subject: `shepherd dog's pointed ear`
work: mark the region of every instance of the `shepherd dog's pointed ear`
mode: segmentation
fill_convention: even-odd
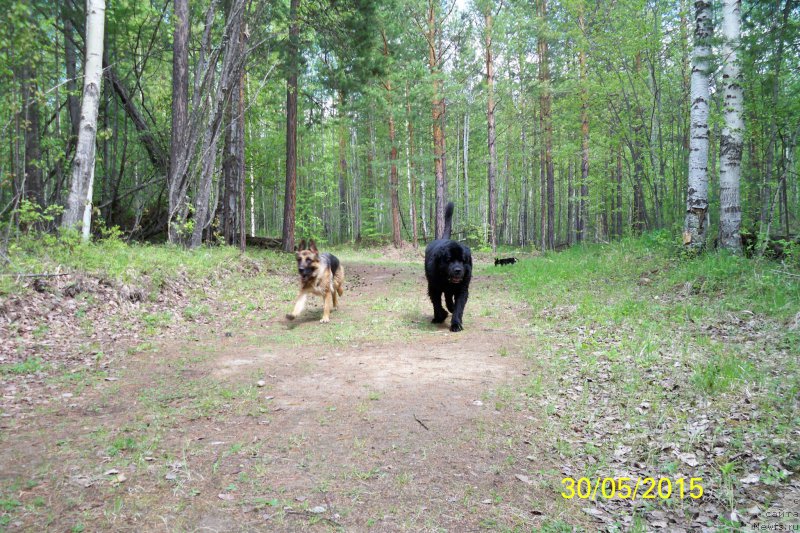
[[[314,240],[312,238],[309,242],[309,248],[312,252],[317,253],[318,253],[318,251]]]
[[[306,246],[305,239],[302,239],[299,244],[295,249],[295,251],[298,251],[306,249]]]

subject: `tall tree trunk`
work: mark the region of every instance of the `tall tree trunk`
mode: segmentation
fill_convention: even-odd
[[[554,167],[552,156],[552,127],[551,106],[552,98],[550,88],[549,61],[548,56],[548,43],[545,36],[539,35],[538,39],[539,71],[539,79],[542,85],[542,91],[540,99],[542,128],[544,136],[544,152],[543,157],[544,173],[546,177],[542,191],[544,201],[542,207],[546,212],[546,219],[542,212],[543,225],[546,220],[546,231],[543,226],[543,233],[545,237],[544,247],[548,249],[555,249],[555,192]],[[539,0],[539,16],[542,21],[547,20],[547,0]]]
[[[188,0],[173,0],[175,24],[173,35],[172,123],[169,173],[168,177],[169,191],[168,238],[170,243],[177,243],[185,240],[185,222],[187,206],[186,189],[187,172],[180,172],[179,160],[188,157],[189,148],[186,137],[188,125],[188,92],[189,88],[188,67],[189,11]]]
[[[580,198],[577,208],[576,225],[576,239],[579,244],[584,240],[585,225],[588,218],[588,187],[589,165],[589,126],[588,103],[588,93],[586,77],[586,55],[585,46],[582,46],[579,55],[579,66],[581,81],[581,167]],[[579,14],[579,27],[585,34],[586,28],[583,10],[582,7]]]
[[[413,162],[414,156],[413,133],[413,128],[411,111],[408,82],[406,82],[405,94],[406,104],[406,123],[408,136],[408,140],[406,145],[407,167],[409,195],[409,203],[410,217],[412,228],[412,243],[415,248],[418,246],[418,228],[416,200],[417,198],[416,169]]]
[[[80,123],[80,105],[77,93],[77,70],[76,66],[77,62],[74,42],[73,27],[71,16],[64,7],[63,14],[63,18],[65,43],[65,56],[67,99],[67,106],[70,119],[71,129],[72,135],[77,139]]]
[[[492,251],[496,253],[497,245],[497,205],[496,172],[497,161],[496,150],[495,115],[494,90],[494,67],[492,53],[492,28],[493,18],[489,6],[485,15],[485,44],[487,89],[488,95],[487,100],[488,150],[489,156],[487,168],[488,198],[488,240],[492,247]]]
[[[222,163],[223,177],[223,190],[221,223],[223,237],[226,244],[231,245],[241,244],[241,238],[244,221],[244,207],[242,201],[244,190],[245,173],[244,150],[244,103],[243,99],[244,67],[231,73],[226,83],[222,83],[222,89],[226,91],[225,134]],[[236,61],[244,57],[245,48],[244,43],[245,36],[244,25],[237,20],[231,22],[227,50]],[[228,18],[237,17],[241,11],[229,9]]]
[[[442,95],[441,60],[439,48],[440,30],[440,24],[437,14],[436,2],[428,0],[427,32],[429,68],[433,79],[432,86],[432,109],[433,131],[434,159],[435,191],[435,238],[441,238],[444,227],[444,211],[446,191],[446,181],[444,169],[444,133],[443,129],[444,107],[444,99]]]
[[[523,120],[521,131],[522,161],[522,189],[521,194],[522,208],[520,211],[519,233],[521,246],[526,246],[528,242],[528,229],[529,191],[527,155],[526,130]]]
[[[709,131],[708,123],[709,105],[709,60],[711,56],[710,40],[712,36],[711,13],[711,3],[705,0],[695,0],[695,38],[691,79],[690,146],[687,199],[683,243],[691,249],[697,251],[704,249],[707,236],[708,224],[708,169]]]
[[[299,0],[290,0],[290,21],[287,86],[286,123],[286,171],[284,208],[282,238],[282,250],[290,253],[294,248],[294,242],[296,207],[297,152],[297,103],[299,56],[299,28],[297,10],[298,12]]]
[[[573,243],[573,239],[577,233],[577,221],[575,217],[580,216],[577,212],[575,194],[573,188],[573,176],[572,161],[568,160],[568,170],[567,213],[567,243],[570,247]],[[573,222],[575,224],[575,228],[573,232]]]
[[[724,117],[724,125],[720,142],[720,245],[736,254],[741,252],[740,226],[741,222],[740,189],[740,181],[743,140],[743,93],[738,55],[740,36],[740,16],[741,0],[722,0],[722,56],[725,60],[723,65]]]
[[[793,0],[786,0],[780,20],[776,17],[774,25],[770,34],[775,36],[777,40],[777,49],[773,56],[773,68],[771,86],[771,104],[769,113],[769,124],[768,128],[769,134],[765,157],[765,170],[762,189],[762,207],[760,217],[761,232],[764,239],[769,239],[769,234],[764,232],[764,228],[772,222],[769,216],[774,209],[770,201],[775,162],[774,163],[777,140],[777,119],[780,89],[780,76],[784,47],[784,34],[787,21],[793,7]],[[776,8],[780,8],[780,0],[776,0]]]
[[[31,201],[41,206],[45,203],[43,187],[42,156],[40,140],[40,115],[37,94],[36,76],[35,69],[27,64],[23,69],[23,91],[25,146],[24,162],[25,180],[25,196]]]
[[[621,238],[624,232],[623,227],[623,217],[622,170],[622,150],[621,145],[617,145],[616,154],[616,206],[615,215],[616,237]]]
[[[396,137],[391,80],[387,78],[384,82],[384,89],[386,90],[388,111],[390,154],[390,178],[389,182],[392,220],[392,240],[395,247],[402,247],[402,240],[400,218],[399,185],[397,165],[397,161],[398,153],[396,143]],[[389,56],[388,41],[384,32],[382,30],[383,44],[383,52],[388,61]]]
[[[339,98],[338,126],[339,146],[339,172],[338,179],[340,231],[339,234],[339,241],[344,242],[348,239],[349,229],[346,181],[347,177],[346,140],[346,129],[344,108],[345,102],[345,96],[343,90],[338,90]]]
[[[464,201],[464,215],[463,217],[465,226],[468,222],[469,206],[469,185],[468,174],[469,160],[468,156],[469,152],[469,114],[468,110],[465,114],[464,129],[463,156],[464,160],[463,161],[464,185],[463,189]]]
[[[239,204],[238,217],[239,245],[240,251],[244,252],[246,247],[246,214],[245,207],[246,185],[246,165],[245,156],[246,152],[245,125],[245,87],[246,79],[244,66],[239,73],[238,86],[238,100],[236,109],[237,115],[236,128],[237,126],[237,161],[238,169],[237,176],[238,180]],[[246,45],[245,41],[246,37],[245,27],[243,24],[240,29],[239,38],[239,54],[243,56]]]
[[[644,192],[644,162],[643,158],[645,147],[645,111],[637,98],[634,113],[632,132],[632,138],[629,146],[633,165],[633,214],[632,227],[635,235],[641,235],[647,226],[647,219]],[[635,71],[638,75],[641,69],[642,53],[637,53],[635,57]]]
[[[93,181],[94,177],[97,124],[97,119],[102,82],[102,60],[103,56],[105,0],[87,0],[86,27],[86,56],[84,64],[84,83],[79,134],[72,175],[71,189],[62,220],[62,226],[66,228],[75,228],[82,220],[82,231],[84,242],[89,240],[92,208]]]

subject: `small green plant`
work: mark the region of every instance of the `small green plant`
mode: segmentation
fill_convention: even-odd
[[[0,365],[0,375],[17,374],[15,375],[31,374],[43,371],[47,369],[47,365],[38,358],[29,358],[22,362],[16,363],[12,363]]]
[[[108,454],[113,457],[124,451],[128,451],[137,449],[138,445],[137,441],[133,437],[127,436],[119,436],[112,441],[110,446],[108,450]]]
[[[711,395],[728,390],[734,382],[746,380],[755,374],[755,369],[752,363],[729,353],[714,355],[707,361],[696,366],[691,379],[694,386],[705,393]]]

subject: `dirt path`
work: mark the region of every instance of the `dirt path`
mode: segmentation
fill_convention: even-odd
[[[465,316],[465,331],[455,334],[431,323],[420,265],[347,264],[348,282],[341,309],[333,312],[331,325],[318,324],[321,308],[315,301],[294,324],[281,318],[290,305],[290,287],[276,298],[280,303],[262,308],[263,317],[234,332],[206,331],[206,338],[184,341],[131,357],[114,381],[104,381],[13,428],[14,444],[0,452],[6,484],[17,483],[19,496],[9,529],[200,531],[294,530],[337,528],[349,531],[456,531],[586,524],[577,504],[560,498],[558,458],[553,458],[543,406],[524,393],[527,387],[547,387],[551,378],[536,374],[537,351],[525,341],[529,310],[506,289],[504,276],[476,274]]]

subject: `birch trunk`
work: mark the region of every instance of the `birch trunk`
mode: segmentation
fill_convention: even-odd
[[[720,246],[736,253],[741,253],[740,227],[741,223],[740,188],[741,163],[743,144],[743,93],[738,55],[740,35],[740,14],[741,0],[722,0],[722,55],[724,62],[722,72],[723,76],[724,106],[723,110],[724,122],[720,143]]]
[[[88,241],[91,221],[93,184],[95,160],[97,120],[102,79],[102,64],[104,37],[104,26],[105,4],[104,0],[87,0],[86,41],[86,53],[83,95],[79,133],[73,169],[71,188],[65,211],[62,220],[62,226],[66,228],[75,228],[81,219],[83,222],[82,232],[84,241]]]
[[[691,79],[690,139],[687,198],[683,241],[684,245],[695,251],[702,250],[705,245],[708,227],[708,162],[709,138],[708,116],[709,112],[709,59],[712,53],[710,43],[712,32],[710,2],[705,0],[695,0],[695,27]]]

